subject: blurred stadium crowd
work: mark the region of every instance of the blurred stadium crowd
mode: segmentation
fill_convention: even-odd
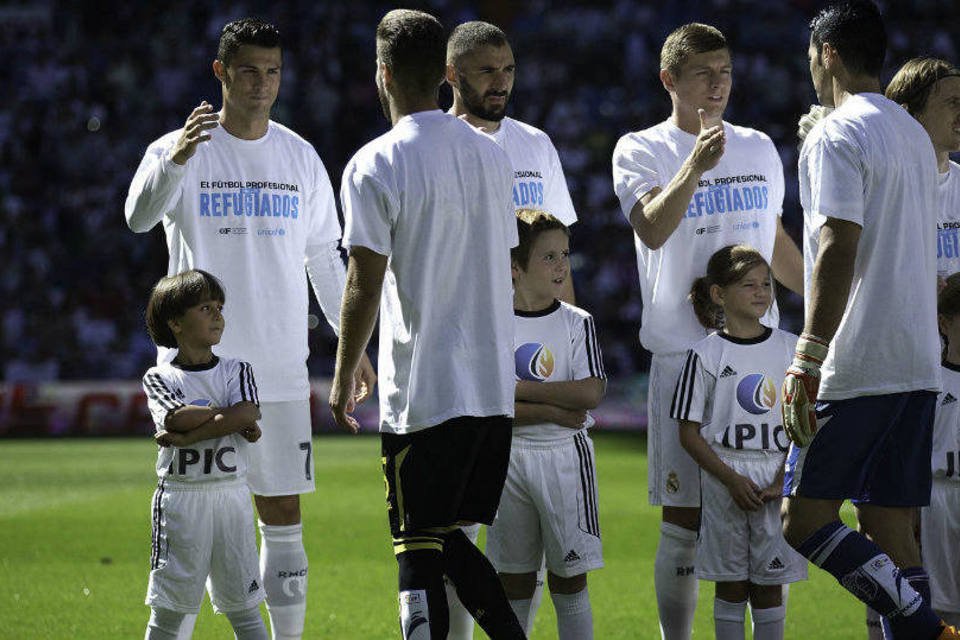
[[[148,143],[178,126],[202,99],[219,105],[219,88],[210,68],[222,24],[239,16],[256,15],[277,23],[285,39],[283,81],[274,119],[287,124],[315,145],[337,190],[343,165],[362,144],[386,130],[374,87],[374,28],[380,17],[396,3],[303,1],[198,3],[173,0],[164,3],[17,1],[0,6],[0,85],[6,88],[0,107],[0,252],[6,263],[0,274],[0,361],[5,382],[79,379],[138,378],[156,354],[143,329],[143,310],[150,287],[166,270],[166,250],[161,230],[137,237],[123,223],[123,203],[130,179]],[[810,0],[677,0],[673,2],[540,0],[525,2],[435,0],[404,4],[435,13],[448,28],[472,18],[495,22],[510,35],[518,66],[511,115],[546,130],[558,148],[580,220],[573,230],[574,271],[578,303],[596,315],[608,373],[618,377],[647,370],[647,359],[636,341],[641,309],[632,236],[611,188],[611,151],[620,134],[654,124],[669,115],[669,100],[657,78],[660,45],[668,32],[684,22],[701,21],[719,26],[731,44],[735,67],[733,92],[726,120],[767,131],[778,145],[787,176],[784,224],[796,238],[802,220],[796,193],[796,121],[814,99],[806,62],[807,21],[821,3]],[[886,80],[905,59],[924,53],[960,62],[960,4],[939,0],[883,1],[890,38]],[[311,335],[311,374],[330,375],[336,347],[332,333],[323,321]],[[799,328],[799,300],[784,299],[785,328]]]

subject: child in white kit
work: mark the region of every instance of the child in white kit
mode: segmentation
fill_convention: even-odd
[[[932,454],[933,481],[930,505],[921,509],[921,544],[923,565],[930,575],[931,605],[945,622],[955,626],[960,625],[960,556],[957,552],[957,533],[960,529],[960,437],[960,338],[960,273],[946,277],[945,285],[938,297],[938,325],[945,342],[941,373],[943,389],[938,396],[934,424]]]
[[[198,613],[206,583],[214,609],[227,615],[238,640],[266,640],[268,636],[258,608],[263,598],[250,493],[246,483],[246,446],[260,437],[257,387],[249,363],[216,356],[212,351],[225,329],[222,313],[225,296],[220,281],[204,271],[192,270],[161,279],[154,287],[146,311],[147,329],[157,345],[179,349],[174,361],[149,368],[142,382],[157,430],[156,440],[161,446],[156,467],[159,482],[152,501],[152,542],[151,567],[146,603],[152,608],[145,639],[176,639],[185,615]]]
[[[790,547],[782,536],[780,514],[785,457],[790,442],[781,424],[779,385],[793,357],[797,337],[787,332],[763,326],[760,321],[773,301],[770,266],[756,250],[743,245],[726,246],[710,256],[706,276],[696,279],[689,294],[698,318],[705,327],[718,330],[692,346],[677,382],[670,415],[680,421],[680,441],[705,473],[701,473],[702,512],[696,559],[696,577],[716,582],[714,609],[715,631],[717,640],[744,640],[746,606],[750,603],[756,640],[783,639],[785,610],[782,600],[782,585],[806,579],[806,560]]]
[[[587,411],[597,406],[605,392],[606,376],[591,314],[558,300],[569,276],[569,230],[558,220],[544,211],[522,209],[517,212],[519,243],[511,252],[514,289],[516,391],[515,416],[509,468],[496,520],[488,530],[486,553],[499,573],[506,593],[521,625],[527,625],[539,569],[545,557],[550,592],[557,614],[559,640],[588,640],[593,637],[592,613],[587,590],[587,572],[603,566],[593,445],[587,430],[594,423]]]

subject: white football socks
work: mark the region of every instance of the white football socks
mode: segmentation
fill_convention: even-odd
[[[528,616],[524,627],[528,635],[533,630],[535,618],[541,605],[546,577],[545,558],[541,560],[541,566],[537,573],[534,592],[530,601]],[[523,618],[518,618],[523,625]]]
[[[528,624],[520,623],[524,628],[524,632],[528,637],[533,626],[529,624],[530,616],[529,616],[532,600],[532,599],[512,599],[508,601],[516,616],[518,621],[528,620]]]
[[[698,594],[698,582],[694,572],[697,532],[664,521],[660,526],[661,534],[656,554],[654,576],[662,640],[688,640],[692,632],[693,620]]]
[[[761,609],[752,609],[753,635],[754,640],[783,640],[785,625],[786,607],[782,605],[781,606]]]
[[[736,602],[728,602],[715,597],[714,602],[714,623],[716,640],[745,640],[745,613],[748,601]]]
[[[308,564],[302,540],[302,524],[290,525],[268,525],[260,521],[259,526],[261,534],[260,566],[273,640],[299,640],[303,632],[305,619]]]
[[[268,640],[268,636],[258,605],[245,610],[225,613],[234,631],[236,640]]]
[[[593,640],[593,624],[592,611],[587,588],[573,594],[550,593],[556,611],[559,640]]]
[[[145,635],[145,640],[175,640],[178,636],[182,621],[186,614],[181,613],[167,609],[156,607],[151,607],[151,613]]]
[[[445,576],[444,578],[449,614],[449,625],[448,640],[472,640],[473,636],[475,621],[460,600],[452,583]]]

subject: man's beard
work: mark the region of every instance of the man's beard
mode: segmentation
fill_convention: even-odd
[[[483,120],[498,122],[502,120],[506,114],[506,109],[509,102],[510,94],[509,92],[488,91],[484,96],[480,96],[473,88],[462,74],[458,77],[460,93],[467,111],[473,116]],[[483,99],[488,96],[496,96],[501,95],[506,97],[503,107],[486,108],[483,103]]]

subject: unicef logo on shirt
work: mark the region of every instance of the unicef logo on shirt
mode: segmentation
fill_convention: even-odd
[[[515,362],[516,374],[519,379],[543,382],[552,374],[554,369],[554,357],[551,351],[539,343],[524,343],[515,349]]]
[[[741,407],[751,414],[760,415],[768,412],[775,406],[777,398],[777,391],[773,380],[759,373],[746,375],[737,385],[737,399]]]

